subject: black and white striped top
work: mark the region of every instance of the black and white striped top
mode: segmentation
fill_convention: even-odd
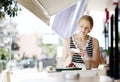
[[[92,52],[93,49],[92,44],[93,44],[92,41],[92,37],[90,35],[88,41],[86,48],[88,55],[88,56],[92,57],[93,50]],[[72,62],[79,63],[84,63],[84,62],[80,55],[77,54],[79,53],[75,53],[72,58]],[[78,48],[77,45],[76,45],[73,37],[71,37],[70,40],[70,48],[76,48],[74,49]]]

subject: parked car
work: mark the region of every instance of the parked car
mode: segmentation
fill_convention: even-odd
[[[21,61],[21,63],[24,69],[25,68],[33,68],[35,66],[36,62],[36,60],[32,59],[25,59]]]

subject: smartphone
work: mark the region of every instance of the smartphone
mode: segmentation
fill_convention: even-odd
[[[76,53],[80,53],[80,50],[79,49],[71,48],[70,50]]]

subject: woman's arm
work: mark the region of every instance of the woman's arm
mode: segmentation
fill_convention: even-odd
[[[93,38],[93,53],[92,64],[92,68],[98,68],[100,61],[100,50],[99,43],[97,39]]]
[[[63,67],[64,67],[68,66],[71,62],[72,58],[72,55],[70,53],[70,38],[66,38],[68,39],[65,39],[63,47],[62,60],[63,58]]]

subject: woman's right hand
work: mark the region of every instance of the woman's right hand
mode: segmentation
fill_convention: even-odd
[[[85,58],[89,55],[87,55],[87,51],[85,50],[83,51],[82,51],[78,54],[82,56],[81,57]]]

